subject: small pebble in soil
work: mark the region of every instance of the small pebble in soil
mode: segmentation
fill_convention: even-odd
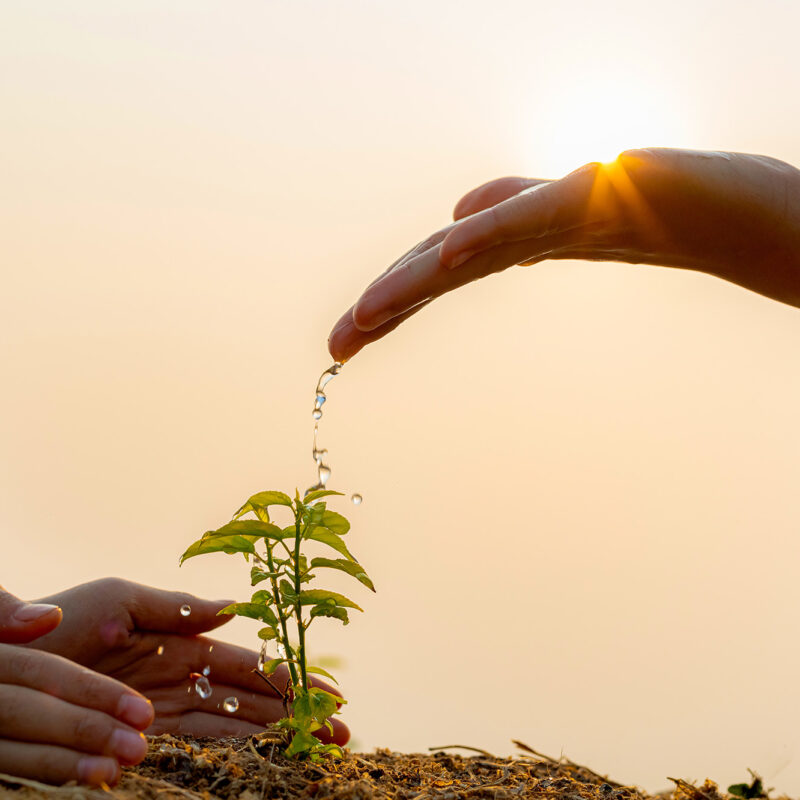
[[[188,617],[191,613],[191,606],[187,604],[185,604],[180,607],[180,612],[181,616],[186,617]]]

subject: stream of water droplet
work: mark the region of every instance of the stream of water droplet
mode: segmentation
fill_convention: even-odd
[[[317,483],[306,490],[305,494],[325,488],[331,476],[332,471],[330,466],[326,461],[328,450],[319,446],[319,424],[323,414],[323,406],[327,400],[325,388],[330,381],[340,373],[343,365],[339,362],[335,362],[321,374],[316,386],[314,406],[312,413],[314,423],[312,455],[317,471]],[[351,502],[355,505],[359,505],[363,499],[360,494],[355,493],[351,495]]]

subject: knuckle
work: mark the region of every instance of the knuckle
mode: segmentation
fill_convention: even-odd
[[[34,686],[41,684],[43,677],[46,655],[37,651],[15,646],[7,657],[5,672],[15,679],[24,678],[24,684]]]
[[[71,730],[75,743],[82,747],[87,747],[93,750],[102,750],[112,733],[111,719],[104,719],[102,715],[94,712],[85,712],[77,716],[72,723]]]

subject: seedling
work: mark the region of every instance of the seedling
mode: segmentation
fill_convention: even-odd
[[[322,489],[307,492],[303,498],[296,491],[294,501],[284,492],[266,491],[254,495],[234,514],[232,521],[216,530],[206,532],[201,539],[192,544],[181,557],[181,563],[194,556],[213,552],[242,553],[250,566],[251,587],[265,583],[271,588],[256,590],[249,602],[235,603],[218,612],[256,619],[264,624],[257,634],[263,642],[257,673],[283,697],[286,716],[277,723],[287,734],[286,756],[307,756],[316,761],[324,754],[342,755],[342,749],[336,744],[323,744],[313,733],[324,726],[332,733],[331,719],[344,699],[312,684],[311,675],[322,675],[336,682],[335,678],[322,667],[308,664],[307,655],[307,631],[316,618],[329,617],[348,625],[350,609],[362,610],[356,603],[339,593],[319,588],[303,588],[315,580],[317,569],[334,569],[350,575],[374,592],[372,581],[348,549],[343,538],[351,526],[345,517],[327,508],[323,498],[343,493]],[[338,552],[339,558],[312,557],[310,561],[303,552],[303,542],[319,542]],[[282,528],[271,520],[270,507],[289,508],[294,518],[290,525]],[[285,662],[290,676],[282,692],[269,677]],[[278,656],[267,661],[263,655],[266,643],[274,640]],[[294,627],[295,637],[290,640],[290,627]],[[292,698],[291,711],[287,703]]]

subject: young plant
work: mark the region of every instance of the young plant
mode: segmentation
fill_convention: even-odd
[[[286,716],[277,723],[291,738],[285,751],[286,756],[308,755],[314,761],[324,754],[343,754],[337,744],[324,745],[313,733],[324,726],[332,733],[331,717],[338,712],[338,704],[347,701],[313,684],[310,675],[322,675],[336,682],[330,673],[318,666],[310,665],[307,658],[307,631],[316,618],[327,617],[349,624],[348,609],[362,610],[356,603],[339,593],[319,588],[304,588],[314,580],[317,569],[334,569],[348,574],[373,591],[373,583],[348,549],[343,538],[351,526],[345,517],[327,508],[323,498],[343,493],[327,490],[309,491],[302,499],[296,491],[294,501],[284,492],[266,491],[255,494],[234,514],[232,521],[216,530],[206,532],[201,539],[192,544],[181,557],[181,564],[191,557],[212,552],[241,553],[250,565],[250,586],[265,584],[270,588],[256,590],[249,602],[235,603],[218,612],[252,618],[264,623],[258,634],[263,643],[257,672],[283,697]],[[318,542],[337,552],[338,558],[314,557],[309,561],[302,546],[308,541]],[[290,510],[294,520],[286,528],[274,524],[269,508],[281,506]],[[282,691],[269,678],[283,662],[288,666],[289,678],[286,689]],[[264,656],[266,643],[275,641],[278,657],[267,661]],[[291,696],[293,701],[289,712],[288,700]],[[296,635],[290,639],[290,627]]]

